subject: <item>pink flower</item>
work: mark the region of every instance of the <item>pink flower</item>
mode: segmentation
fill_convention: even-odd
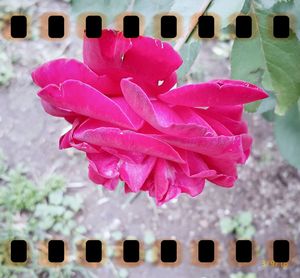
[[[205,83],[187,85],[173,89],[177,81],[176,72],[182,62],[181,56],[167,43],[143,36],[132,39],[124,38],[122,33],[110,30],[104,30],[100,39],[84,39],[84,63],[71,59],[60,59],[48,62],[35,70],[32,74],[33,81],[42,88],[38,93],[45,111],[53,116],[65,118],[73,127],[60,138],[60,149],[73,147],[85,152],[89,163],[89,176],[91,180],[111,190],[115,189],[120,179],[125,182],[125,192],[148,191],[150,196],[154,197],[159,206],[183,192],[193,196],[198,195],[203,189],[206,180],[224,187],[232,187],[237,178],[237,164],[244,164],[250,153],[252,138],[247,132],[247,125],[241,118],[244,104],[267,97],[266,93],[254,85],[242,81],[228,80],[215,80]]]

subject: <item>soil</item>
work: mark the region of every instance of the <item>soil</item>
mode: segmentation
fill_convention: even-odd
[[[267,241],[277,239],[288,239],[298,242],[300,231],[300,211],[298,207],[300,198],[300,173],[284,161],[279,153],[274,140],[272,125],[259,115],[246,115],[250,132],[253,136],[254,142],[251,156],[245,165],[239,169],[239,180],[233,188],[227,189],[208,184],[202,194],[194,198],[183,196],[161,207],[156,207],[144,192],[130,204],[129,201],[132,195],[126,195],[122,192],[110,192],[106,190],[100,190],[95,195],[95,186],[87,179],[87,162],[82,154],[72,150],[62,151],[58,150],[58,139],[67,125],[62,121],[49,116],[44,112],[36,95],[38,88],[33,84],[30,74],[35,67],[49,60],[63,56],[81,59],[82,41],[74,35],[76,30],[71,30],[73,35],[61,42],[51,42],[41,39],[21,41],[0,40],[5,52],[13,61],[14,75],[7,86],[0,86],[0,146],[12,166],[23,163],[36,178],[56,172],[65,176],[71,191],[85,195],[85,205],[78,221],[83,223],[89,230],[89,236],[93,237],[97,234],[103,234],[110,238],[110,231],[117,229],[128,235],[143,239],[145,230],[153,231],[157,239],[175,238],[181,242],[183,252],[182,263],[175,267],[162,267],[146,263],[135,268],[129,268],[130,277],[210,277],[217,278],[226,277],[238,271],[255,272],[259,278],[300,277],[300,268],[298,264],[285,268],[263,266],[262,261],[266,256],[265,252]],[[228,261],[228,245],[233,238],[220,232],[219,221],[225,216],[234,216],[241,211],[251,211],[256,229],[255,240],[262,250],[255,266],[240,268],[233,267]],[[190,262],[190,241],[206,238],[217,240],[220,244],[220,260],[216,266],[209,268],[194,267]],[[213,51],[214,47],[219,46],[219,42],[206,42],[201,49],[200,58],[205,80],[229,77],[229,58],[218,55]],[[61,11],[67,13],[70,8],[68,3],[58,0],[33,2],[30,8],[35,17],[46,11]],[[104,267],[94,271],[101,277],[113,277],[111,269]]]

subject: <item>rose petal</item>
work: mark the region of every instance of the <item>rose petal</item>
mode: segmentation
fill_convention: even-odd
[[[219,114],[217,118],[213,118],[208,116],[203,113],[201,116],[201,114],[198,110],[198,113],[213,129],[216,133],[216,135],[219,135],[232,136],[233,134],[225,125],[218,121],[219,117],[223,116]]]
[[[104,30],[101,37],[96,39],[84,37],[84,62],[94,71],[100,75],[106,74],[113,78],[117,82],[126,77],[133,77],[134,81],[151,93],[160,92],[165,92],[174,86],[176,82],[176,77],[175,70],[182,64],[182,59],[170,44],[152,38],[140,36],[136,38],[129,39],[124,37],[122,33],[112,30]],[[160,87],[158,81],[165,81]]]
[[[248,140],[249,135],[245,135],[229,136],[225,136],[205,137],[183,138],[179,138],[174,136],[164,135],[152,135],[152,136],[168,143],[173,146],[177,147],[204,155],[227,159],[225,158],[230,158],[234,159],[240,163],[242,163],[245,161],[244,146],[244,140]]]
[[[40,87],[44,87],[51,84],[54,84],[58,86],[62,83],[67,80],[77,80],[87,84],[104,93],[109,95],[113,95],[120,92],[119,84],[114,82],[107,75],[99,76],[91,70],[83,63],[75,59],[70,59],[60,58],[46,63],[36,69],[32,73],[32,78],[35,83]]]
[[[117,157],[123,161],[133,164],[138,164],[142,163],[145,159],[146,156],[143,154],[138,152],[132,151],[128,151],[107,147],[102,146],[101,149],[102,149],[108,153]]]
[[[235,105],[231,106],[219,106],[209,107],[208,106],[207,111],[211,111],[222,115],[230,118],[237,121],[241,120],[243,111],[243,105]]]
[[[158,159],[155,166],[154,173],[154,186],[152,194],[154,193],[154,195],[158,204],[160,205],[165,198],[165,196],[167,193],[170,187],[170,185],[174,184],[175,180],[175,169],[168,164],[165,160],[159,159]]]
[[[193,107],[198,107],[232,105],[236,105],[243,104],[251,102],[268,97],[268,95],[262,90],[256,86],[249,83],[243,81],[231,80],[215,80],[210,82],[195,84],[190,84],[171,90],[168,92],[159,96],[160,99],[170,104],[175,105],[179,105]]]
[[[186,176],[190,178],[205,178],[213,176],[216,174],[216,170],[210,169],[209,168],[206,163],[203,159],[199,154],[187,151],[184,157],[181,153],[181,155],[187,163],[185,164],[179,165],[179,166],[185,175]]]
[[[156,160],[156,158],[149,156],[148,155],[143,162],[138,164],[136,163],[123,162],[121,166],[120,167],[120,176],[121,178],[127,185],[132,192],[138,192],[141,188],[152,170]]]
[[[101,176],[93,166],[93,165],[90,164],[89,167],[89,179],[95,183],[97,184],[101,184],[109,190],[115,190],[119,182],[119,178],[109,179],[107,179]]]
[[[72,147],[73,147],[78,150],[88,153],[97,153],[101,150],[95,146],[91,146],[93,145],[86,143],[88,142],[82,142],[75,139],[74,138],[74,130],[84,121],[81,119],[76,119],[73,124],[72,128],[63,135],[60,137],[59,144],[59,148],[62,149],[66,149]]]
[[[119,175],[119,167],[118,165],[119,159],[107,153],[103,152],[100,152],[96,153],[87,153],[87,157],[92,168],[95,169],[97,173],[103,177],[108,179],[112,179],[118,177]]]
[[[76,114],[71,111],[65,110],[52,105],[46,101],[42,99],[41,98],[41,103],[43,107],[45,112],[53,116],[58,117],[65,117],[76,116]]]
[[[204,158],[204,159],[210,169],[213,169],[217,171],[217,173],[215,176],[207,178],[207,179],[215,184],[225,187],[232,187],[237,178],[237,173],[236,164],[235,162],[228,159],[221,159],[209,157]]]
[[[168,106],[159,101],[150,101],[150,100],[142,89],[136,84],[132,82],[128,79],[123,79],[121,82],[121,87],[125,98],[127,102],[136,113],[154,127],[164,133],[172,135],[181,136],[187,136],[191,137],[196,136],[211,136],[215,134],[215,133],[205,121],[192,123],[184,123],[182,119]]]
[[[247,133],[248,130],[247,125],[245,122],[240,120],[238,121],[232,119],[210,110],[198,109],[197,113],[207,122],[209,123],[214,130],[218,130],[221,134],[227,135],[233,134],[233,135],[237,135],[245,133]],[[230,133],[228,134],[228,130]]]
[[[132,110],[132,109],[126,101],[124,97],[114,97],[112,98],[111,98],[122,110],[124,114],[128,115],[127,116],[133,124],[138,130],[143,125],[144,121],[137,113]]]
[[[203,191],[205,183],[205,179],[200,177],[196,177],[192,178],[185,175],[183,172],[179,171],[177,172],[176,173],[176,187],[180,188],[180,192],[183,193],[189,194],[190,196],[194,197],[198,195]]]
[[[74,131],[74,138],[80,141],[89,143],[93,145],[109,147],[130,151],[140,152],[147,155],[159,157],[177,162],[178,163],[185,163],[185,162],[176,151],[176,150],[166,143],[149,135],[137,133],[136,132],[127,130],[123,131],[121,129],[110,127],[104,127],[100,125],[95,121],[88,120],[84,123]]]
[[[43,100],[60,109],[72,111],[75,113],[96,119],[101,120],[130,129],[139,129],[144,121],[137,116],[130,119],[128,116],[134,114],[132,113],[127,115],[117,103],[92,87],[79,81],[69,80],[62,83],[60,87],[51,84],[42,89],[38,94]],[[126,111],[129,109],[123,102]]]
[[[105,74],[114,69],[116,71],[122,67],[125,53],[132,47],[132,41],[124,37],[121,32],[119,32],[112,30],[103,30],[100,38],[90,38],[84,37],[83,54],[84,63],[95,72],[100,75]]]

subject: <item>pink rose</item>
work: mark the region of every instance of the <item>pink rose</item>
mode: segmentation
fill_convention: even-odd
[[[72,128],[60,138],[60,149],[73,147],[86,153],[89,163],[89,176],[92,181],[114,191],[120,179],[125,182],[125,192],[148,191],[150,196],[154,197],[158,206],[185,192],[192,196],[198,195],[203,189],[206,180],[224,187],[232,187],[237,178],[237,164],[244,164],[250,153],[252,138],[247,132],[247,124],[242,120],[243,104],[265,98],[267,94],[256,86],[243,81],[227,80],[214,80],[206,83],[192,84],[173,89],[177,81],[176,72],[182,62],[181,57],[168,43],[142,36],[132,39],[124,38],[121,32],[110,30],[104,30],[100,39],[84,39],[83,57],[84,63],[71,59],[59,59],[46,63],[35,70],[32,74],[33,81],[42,88],[38,93],[45,111],[52,116],[62,117],[72,124]]]

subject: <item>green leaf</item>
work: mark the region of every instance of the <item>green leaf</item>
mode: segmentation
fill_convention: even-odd
[[[295,31],[299,40],[300,40],[300,22],[299,18],[300,12],[300,1],[296,0],[294,2],[294,6],[292,10],[291,8],[291,12],[294,16],[296,21],[296,27]]]
[[[185,34],[189,32],[191,28],[191,24],[192,18],[196,13],[201,14],[207,7],[210,2],[213,2],[213,0],[207,0],[209,1],[203,0],[199,1],[191,0],[183,0],[185,1],[179,0],[174,0],[174,3],[171,8],[170,11],[172,13],[179,14],[183,21],[182,23],[183,27],[183,33]],[[164,10],[160,10],[159,13],[165,12]],[[243,0],[237,0],[240,1],[245,1]],[[148,1],[146,2],[150,2],[152,1]]]
[[[245,110],[250,113],[253,113],[257,111],[261,103],[261,101],[255,101],[257,102],[250,103],[245,105]]]
[[[221,232],[224,234],[228,234],[233,232],[236,226],[236,222],[232,219],[228,217],[224,217],[226,218],[221,219],[220,224]]]
[[[261,3],[264,9],[270,9],[279,1],[277,0],[260,0],[259,2]]]
[[[272,27],[270,23],[270,18],[272,14],[258,9],[252,6],[253,12],[252,11],[254,24],[257,31],[253,38],[249,39],[236,39],[233,46],[231,58],[231,66],[232,70],[231,74],[233,79],[241,79],[262,86],[267,90],[272,90],[277,99],[276,113],[283,114],[297,101],[300,95],[300,80],[299,76],[300,68],[300,43],[292,30],[290,30],[290,37],[287,39],[276,39],[272,37]]]
[[[242,212],[237,216],[237,220],[240,225],[245,226],[250,225],[252,221],[252,214],[249,212]]]
[[[175,0],[163,0],[165,1],[157,0],[146,1],[140,0],[136,0],[134,1],[130,1],[134,4],[131,6],[129,10],[135,12],[142,14],[144,16],[145,24],[145,30],[144,34],[153,36],[154,35],[155,27],[155,20],[156,20],[155,16],[162,13],[166,13],[170,11],[170,10],[174,4]]]
[[[256,274],[254,273],[250,273],[236,272],[238,273],[234,273],[230,274],[230,278],[256,278]]]
[[[147,230],[146,232],[145,230],[144,236],[144,240],[145,244],[150,245],[154,243],[155,241],[155,236],[153,232],[149,230]]]
[[[123,236],[122,232],[120,231],[115,231],[111,233],[112,238],[115,240],[121,240]]]
[[[232,23],[232,18],[231,16],[235,14],[240,12],[244,6],[245,0],[241,0],[227,1],[224,4],[224,0],[214,0],[210,6],[207,11],[207,13],[211,14],[215,14],[219,16],[221,19],[221,27],[222,29],[226,27],[230,24]]]
[[[64,214],[66,210],[66,208],[62,206],[48,205],[48,208],[47,209],[49,214],[55,216],[59,216],[64,215]]]
[[[256,278],[257,277],[255,273],[247,273],[246,275],[245,273],[245,278]]]
[[[63,192],[61,191],[57,191],[50,193],[49,198],[49,203],[55,205],[60,205],[62,203],[63,197]]]
[[[235,232],[237,239],[245,239],[244,236],[245,231],[245,227],[243,226],[237,226],[235,230]]]
[[[84,234],[88,231],[87,230],[84,226],[79,226],[76,228],[76,232],[79,234]]]
[[[269,98],[262,100],[260,105],[258,109],[257,110],[258,113],[262,114],[263,118],[270,122],[273,122],[275,118],[275,114],[274,111],[276,104],[276,100],[274,96],[273,98],[271,94],[269,97]]]
[[[8,168],[6,160],[4,155],[0,149],[0,179],[2,179],[5,175],[6,171],[7,173]]]
[[[201,43],[197,41],[192,42],[184,44],[179,51],[181,56],[183,60],[183,64],[181,66],[178,70],[177,73],[179,84],[179,85],[184,83],[185,82],[186,82],[187,77],[189,74],[193,65],[194,64],[200,49]]]
[[[39,227],[42,229],[46,231],[52,227],[54,223],[54,219],[50,217],[46,217],[41,219],[40,218]]]
[[[83,0],[85,1],[79,0],[73,0],[72,3],[72,13],[76,18],[79,14],[88,12],[95,13],[100,13],[105,15],[106,17],[106,24],[108,25],[112,23],[115,19],[115,18],[118,14],[123,12],[126,11],[130,4],[131,0],[114,1],[110,0]]]
[[[275,115],[274,110],[272,110],[262,113],[263,118],[267,121],[272,122],[275,120]]]
[[[238,273],[234,273],[230,274],[230,278],[244,278],[244,274],[241,272],[236,272]]]
[[[72,14],[76,17],[82,13],[88,12],[101,13],[105,15],[106,23],[107,26],[113,24],[116,18],[120,13],[128,11],[135,13],[135,12],[143,15],[145,20],[145,34],[149,35],[149,34],[153,35],[154,17],[155,15],[163,12],[165,13],[169,11],[174,3],[175,0],[167,0],[163,1],[159,0],[144,1],[140,0],[134,0],[136,1],[128,0],[117,1],[111,0],[84,0],[86,1],[78,0],[72,0]]]
[[[287,14],[293,16],[292,20],[296,23],[292,24],[291,28],[293,29],[299,40],[300,38],[300,21],[298,20],[300,13],[300,1],[298,0],[260,0],[261,3],[264,9],[269,9],[278,14]]]
[[[6,53],[6,51],[3,51],[1,46],[0,51],[0,86],[3,85],[7,85],[10,80],[13,76],[13,67],[9,58]]]
[[[82,198],[81,200],[80,196],[76,195],[77,196],[65,196],[63,202],[63,204],[71,209],[72,211],[77,212],[81,209],[82,203]]]
[[[254,236],[256,231],[254,227],[253,226],[249,226],[242,229],[242,230],[238,232],[238,238],[241,239],[246,239],[250,240]]]
[[[151,248],[153,249],[146,250],[145,253],[145,261],[149,263],[154,263],[158,260],[157,251],[156,253],[155,249]]]
[[[280,116],[276,115],[275,120],[275,135],[277,144],[282,155],[290,164],[299,169],[300,169],[300,150],[299,146],[300,138],[300,113],[297,105],[296,105],[286,113],[285,116]]]
[[[37,204],[37,205],[34,212],[34,216],[39,217],[44,215],[48,208],[48,205],[43,203],[39,203],[41,204]]]
[[[205,9],[205,0],[200,1],[190,0],[183,1],[181,0],[163,0],[165,1],[157,0],[146,1],[140,0],[124,0],[120,1],[108,0],[100,0],[96,1],[92,0],[88,0],[84,1],[80,0],[72,0],[72,13],[76,18],[81,13],[88,12],[101,13],[106,16],[106,25],[111,25],[115,20],[116,16],[123,12],[140,13],[144,18],[144,26],[145,30],[144,34],[153,36],[157,20],[156,16],[163,14],[170,13],[179,14],[183,19],[183,32],[185,33],[189,30],[191,17],[202,8]]]
[[[260,102],[260,105],[258,109],[257,108],[257,112],[262,114],[267,112],[269,111],[273,111],[276,105],[276,98],[271,93],[268,98],[264,99]]]
[[[106,254],[109,258],[114,256],[114,247],[110,245],[109,245],[107,246],[106,247]]]
[[[44,196],[46,196],[52,192],[57,190],[59,189],[63,191],[65,190],[65,182],[63,178],[59,176],[53,176],[49,178],[48,178],[45,183],[43,192]]]
[[[60,232],[64,230],[65,229],[65,225],[64,227],[63,223],[57,222],[59,223],[55,223],[54,227],[53,225],[53,230],[56,232]]]
[[[120,269],[119,272],[119,277],[122,278],[126,278],[130,275],[129,274],[128,270],[123,268],[124,269]]]
[[[74,217],[74,212],[70,210],[66,210],[65,215],[64,213],[64,218],[67,219],[67,220],[75,218]]]

